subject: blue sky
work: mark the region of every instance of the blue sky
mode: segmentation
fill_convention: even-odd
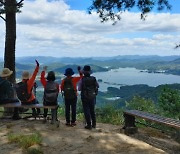
[[[88,7],[92,4],[92,0],[66,0],[65,2],[72,7],[71,8],[71,9],[78,10],[87,10]],[[179,8],[180,4],[180,0],[169,0],[169,2],[172,6],[172,8],[171,12],[174,13],[180,13],[180,9]],[[168,12],[170,11],[164,10],[162,11],[164,12]],[[157,10],[155,10],[153,11],[157,12]],[[134,8],[133,10],[135,10]]]
[[[159,55],[163,56],[170,55],[180,55],[180,49],[174,50],[174,46],[180,42],[180,8],[180,0],[170,0],[170,4],[172,4],[172,10],[160,12],[156,11],[149,13],[145,21],[140,20],[140,12],[136,11],[126,12],[121,15],[122,19],[114,26],[112,26],[112,22],[101,23],[100,20],[95,12],[90,16],[87,12],[87,8],[91,5],[91,1],[85,0],[50,0],[52,1],[44,0],[26,0],[22,9],[22,13],[17,14],[17,34],[16,55],[17,57],[28,56],[42,56],[65,57],[91,57],[102,56],[106,57],[120,55]],[[4,53],[5,26],[3,20],[0,20],[0,57],[3,57]]]

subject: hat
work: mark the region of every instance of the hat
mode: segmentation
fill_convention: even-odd
[[[84,72],[88,72],[91,73],[92,71],[90,66],[89,65],[85,65],[83,69]]]
[[[29,73],[28,71],[23,71],[22,75],[22,79],[29,79],[30,74]]]
[[[73,72],[72,68],[68,68],[65,70],[65,74],[63,75],[67,76],[71,75],[70,76],[74,74],[74,70]]]
[[[3,68],[3,69],[0,75],[2,77],[7,77],[9,76],[14,72],[12,71],[8,68]]]

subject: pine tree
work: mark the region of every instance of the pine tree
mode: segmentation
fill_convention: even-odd
[[[0,0],[0,18],[4,20],[6,29],[5,39],[5,43],[4,60],[4,67],[6,67],[13,71],[13,75],[11,76],[9,80],[13,83],[15,82],[15,55],[16,37],[16,13],[20,12],[20,8],[23,6],[23,1],[25,0],[22,0],[18,2],[15,0]]]

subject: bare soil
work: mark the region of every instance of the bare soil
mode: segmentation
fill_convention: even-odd
[[[61,120],[60,125],[58,128],[48,122],[44,124],[42,119],[38,120],[30,119],[26,120],[20,119],[22,120],[13,121],[9,119],[0,119],[0,154],[23,154],[27,151],[21,148],[15,143],[9,143],[7,137],[7,133],[11,132],[19,134],[23,134],[32,133],[36,131],[42,135],[43,140],[40,146],[44,154],[128,154],[162,154],[166,153],[175,154],[180,154],[180,144],[176,142],[169,136],[154,129],[150,128],[143,128],[139,129],[138,133],[134,135],[128,136],[120,132],[122,126],[118,126],[107,124],[98,123],[96,129],[88,130],[84,129],[84,126],[82,122],[78,122],[76,127],[68,127],[65,125],[65,121]]]

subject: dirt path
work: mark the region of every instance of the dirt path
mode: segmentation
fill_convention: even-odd
[[[42,135],[43,139],[42,143],[40,146],[45,154],[118,154],[122,153],[127,154],[153,154],[174,153],[178,153],[177,149],[179,148],[179,154],[180,152],[180,145],[174,141],[167,137],[168,138],[158,136],[157,139],[159,140],[155,140],[156,137],[152,136],[152,141],[154,140],[155,144],[160,143],[163,145],[154,147],[152,142],[147,142],[140,141],[141,138],[143,141],[142,133],[138,135],[132,137],[119,133],[120,127],[112,125],[104,124],[97,124],[97,129],[89,130],[85,130],[82,122],[79,122],[77,126],[73,127],[69,127],[65,126],[64,121],[61,122],[59,129],[48,123],[43,124],[41,120],[32,121],[26,120],[11,121],[9,120],[0,120],[0,154],[23,154],[24,152],[18,145],[14,144],[9,144],[7,138],[7,133],[11,131],[11,132],[23,134],[31,133],[37,130]],[[144,133],[144,138],[151,140],[151,137]],[[170,145],[168,149],[165,144]]]

